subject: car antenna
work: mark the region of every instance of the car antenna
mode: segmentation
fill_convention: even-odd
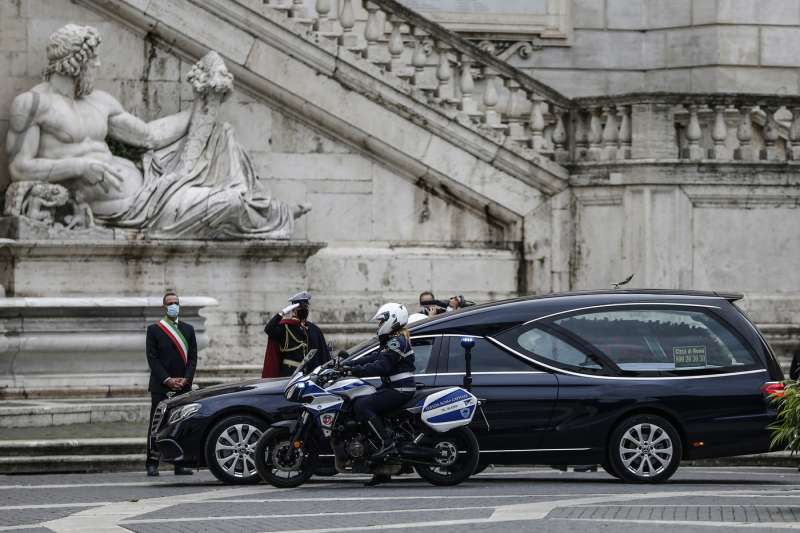
[[[618,289],[618,288],[627,284],[632,280],[635,274],[632,274],[629,276],[624,280],[620,282],[612,284],[613,285],[613,289]]]

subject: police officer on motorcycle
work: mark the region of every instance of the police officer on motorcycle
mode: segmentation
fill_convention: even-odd
[[[388,412],[400,407],[410,399],[415,391],[415,371],[414,354],[406,327],[409,315],[405,306],[397,303],[387,303],[380,307],[372,320],[379,322],[377,334],[381,347],[375,352],[358,360],[346,363],[343,368],[353,375],[359,377],[380,377],[383,385],[373,394],[355,399],[353,403],[353,412],[356,419],[366,424],[376,436],[382,447],[370,457],[375,462],[397,451],[393,435],[384,423],[381,414]],[[389,476],[383,475],[375,475],[369,484],[377,484],[388,480]]]

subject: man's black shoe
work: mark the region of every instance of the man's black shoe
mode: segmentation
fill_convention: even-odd
[[[193,475],[193,471],[189,468],[176,466],[174,469],[174,475],[178,476]]]
[[[146,467],[148,477],[155,477],[159,476],[159,474],[158,465],[148,464]]]
[[[368,482],[364,483],[364,486],[374,486],[391,481],[391,476],[387,474],[375,474]]]

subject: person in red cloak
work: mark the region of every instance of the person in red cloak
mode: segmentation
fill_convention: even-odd
[[[308,320],[311,295],[305,291],[293,295],[289,300],[290,304],[270,319],[264,330],[268,338],[261,378],[282,377],[287,377],[292,375],[310,350],[317,349],[316,354],[308,367],[312,369],[330,360],[330,352],[320,328]]]

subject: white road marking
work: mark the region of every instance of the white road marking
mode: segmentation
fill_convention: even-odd
[[[632,494],[619,494],[614,496],[584,497],[579,497],[566,500],[557,500],[501,506],[497,506],[491,517],[483,519],[467,519],[421,522],[398,523],[362,527],[328,528],[275,531],[269,533],[335,533],[355,531],[371,531],[428,527],[451,527],[459,525],[485,523],[495,523],[515,521],[535,521],[544,519],[550,512],[556,508],[629,501],[638,495]],[[662,498],[712,496],[724,496],[728,494],[749,494],[753,490],[743,490],[739,491],[688,491],[654,492],[640,498]],[[640,521],[637,523],[652,524],[656,523],[686,525],[703,525],[709,522],[679,521]],[[754,524],[749,524],[750,527],[779,527],[786,528],[785,523],[765,522]],[[720,525],[734,525],[738,527],[740,523],[726,522]],[[791,528],[800,528],[800,524],[792,524]],[[602,522],[605,520],[599,519],[593,522]]]
[[[0,531],[10,531],[30,529],[40,528],[41,526],[37,524],[29,524],[27,525],[4,526],[0,526]]]
[[[245,496],[253,494],[276,491],[282,489],[266,489],[262,487],[245,487],[237,488],[218,489],[183,495],[174,495],[156,498],[144,499],[134,502],[129,501],[117,502],[104,506],[86,510],[63,518],[40,523],[39,526],[48,528],[57,533],[67,533],[88,531],[99,532],[130,532],[124,527],[117,525],[119,521],[184,503],[195,503],[205,501],[212,497],[219,498]]]
[[[428,512],[460,511],[482,509],[494,509],[494,506],[472,506],[468,507],[456,507],[448,508],[444,507],[428,508],[382,510],[366,511],[328,512],[308,513],[247,515],[200,517],[164,518],[146,519],[131,519],[120,522],[121,525],[156,523],[172,523],[233,520],[258,519],[285,518],[323,517],[332,516],[345,516],[406,513],[410,514]]]
[[[349,501],[376,501],[421,500],[446,500],[469,499],[499,499],[516,498],[539,497],[561,497],[573,495],[570,493],[545,494],[514,494],[480,495],[434,496],[395,496],[373,497],[340,497],[318,498],[311,497],[301,498],[280,498],[258,499],[209,500],[208,503],[280,503],[303,502],[326,502]],[[586,493],[585,496],[610,496],[615,495],[618,493]]]
[[[730,528],[738,528],[785,529],[800,529],[800,523],[788,522],[730,522],[708,521],[658,520],[597,519],[583,518],[554,518],[553,521],[559,520],[570,521],[581,521],[621,523],[630,523],[652,525],[681,525],[694,527],[699,526]]]
[[[22,505],[0,506],[0,511],[7,510],[45,509],[67,508],[96,507],[110,504],[113,502],[104,502],[99,502],[64,503],[54,504],[36,504]]]
[[[151,486],[156,487],[160,486],[187,487],[193,486],[176,482],[118,482],[110,483],[95,483],[73,484],[58,484],[36,485],[0,485],[0,490],[22,490],[45,489],[87,488],[112,487],[138,487]],[[198,484],[198,488],[203,486]]]

